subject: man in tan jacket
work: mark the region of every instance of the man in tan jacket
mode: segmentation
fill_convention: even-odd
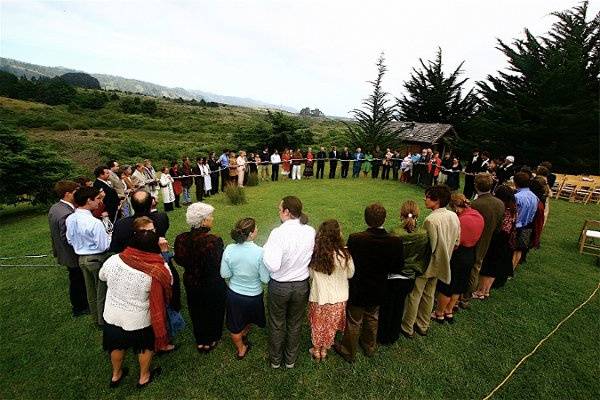
[[[425,192],[425,206],[433,212],[424,220],[424,227],[428,234],[432,252],[430,262],[424,274],[416,278],[414,288],[407,298],[402,324],[402,334],[409,338],[413,336],[415,331],[422,336],[426,335],[429,325],[434,302],[434,296],[438,279],[445,283],[449,284],[451,279],[450,268],[450,261],[454,248],[459,244],[460,234],[460,225],[458,217],[455,213],[445,208],[450,201],[451,193],[449,188],[445,185],[438,185],[428,188]]]

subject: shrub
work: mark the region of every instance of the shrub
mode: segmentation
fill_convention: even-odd
[[[56,121],[51,125],[51,129],[57,131],[65,131],[70,129],[70,128],[69,124],[63,121]]]
[[[232,205],[244,204],[247,202],[245,192],[243,188],[239,187],[234,183],[228,183],[225,187],[225,194],[228,199]]]
[[[257,173],[249,173],[248,176],[246,184],[246,186],[257,186],[259,183],[259,178]]]
[[[78,121],[73,124],[73,129],[84,130],[85,130],[89,129],[89,125],[86,123],[82,121]]]

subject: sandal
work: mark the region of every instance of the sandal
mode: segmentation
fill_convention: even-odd
[[[319,353],[313,348],[310,348],[309,351],[309,353],[314,360],[316,361],[320,361],[322,359],[319,357]]]
[[[118,380],[114,381],[112,380],[112,376],[111,378],[109,386],[109,388],[115,388],[119,386],[122,382],[124,378],[128,375],[129,370],[127,367],[123,367],[121,376]]]
[[[156,355],[159,356],[167,354],[174,352],[177,348],[177,347],[171,344],[172,345],[168,345],[167,347],[156,352]],[[170,347],[171,346],[173,347]]]
[[[219,343],[217,340],[215,343],[214,341],[211,345],[207,346],[206,351],[206,353],[209,353],[216,348]]]
[[[445,321],[444,315],[443,315],[440,317],[437,313],[433,312],[432,311],[431,318],[431,319],[438,323],[443,324]]]
[[[247,355],[251,349],[252,348],[251,344],[247,344],[246,346],[246,350],[243,355],[239,355],[239,353],[236,353],[236,359],[239,360],[243,360]]]
[[[485,295],[478,292],[473,292],[472,294],[472,298],[475,299],[480,300],[484,300],[486,299]]]
[[[446,313],[444,314],[444,318],[449,324],[453,324],[454,322],[454,320],[453,313]]]

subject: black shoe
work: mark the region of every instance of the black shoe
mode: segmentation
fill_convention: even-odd
[[[400,329],[400,333],[405,337],[408,339],[413,339],[414,335],[414,333],[412,334],[410,334],[402,329]]]
[[[113,381],[111,376],[111,382],[110,380],[109,388],[115,388],[119,386],[122,382],[124,378],[128,375],[129,370],[127,367],[123,367],[121,376],[117,381]]]
[[[136,387],[139,389],[145,388],[147,386],[157,377],[161,374],[162,370],[162,368],[160,367],[156,367],[150,371],[150,376],[147,382],[143,384],[137,383]]]
[[[79,310],[73,310],[72,315],[74,317],[78,317],[91,314],[90,313],[89,307],[85,309]]]

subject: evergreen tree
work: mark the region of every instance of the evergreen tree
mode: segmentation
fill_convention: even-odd
[[[598,128],[599,124],[598,103],[600,64],[599,52],[600,34],[600,13],[587,21],[588,2],[583,3],[569,10],[552,13],[558,19],[546,35],[538,39],[526,29],[524,39],[517,40],[510,45],[498,40],[498,49],[507,56],[509,64],[508,72],[499,71],[496,76],[488,76],[487,81],[477,83],[484,102],[482,113],[472,121],[465,136],[465,144],[485,147],[498,155],[514,154],[519,163],[527,163],[534,166],[541,161],[549,159],[560,172],[579,172],[596,173],[600,170],[598,156]]]
[[[70,162],[60,157],[55,153],[40,146],[30,144],[26,137],[12,128],[0,125],[0,180],[8,184],[0,185],[0,204],[14,204],[26,198],[34,203],[48,203],[53,197],[52,189],[55,182],[68,176],[72,168]]]
[[[355,109],[351,111],[355,119],[355,123],[345,123],[349,134],[349,139],[353,146],[365,149],[373,149],[377,146],[383,148],[397,145],[399,140],[397,133],[391,128],[390,123],[394,118],[394,107],[389,104],[388,93],[383,90],[382,86],[382,82],[384,75],[387,70],[383,53],[381,53],[376,64],[377,68],[377,78],[373,81],[369,81],[373,88],[372,94],[362,102],[364,109]]]
[[[274,112],[268,111],[266,118],[251,128],[234,133],[233,138],[233,142],[236,148],[253,149],[261,149],[267,146],[272,149],[296,148],[305,146],[313,142],[313,134],[301,119],[291,117],[279,112]]]
[[[448,76],[442,71],[442,51],[439,47],[435,60],[426,63],[420,58],[421,69],[414,68],[409,80],[403,85],[407,92],[408,96],[404,95],[396,101],[400,111],[399,116],[401,120],[428,123],[445,123],[454,125],[459,131],[463,124],[476,113],[477,99],[471,89],[463,97],[463,87],[468,78],[460,79],[464,61]]]

